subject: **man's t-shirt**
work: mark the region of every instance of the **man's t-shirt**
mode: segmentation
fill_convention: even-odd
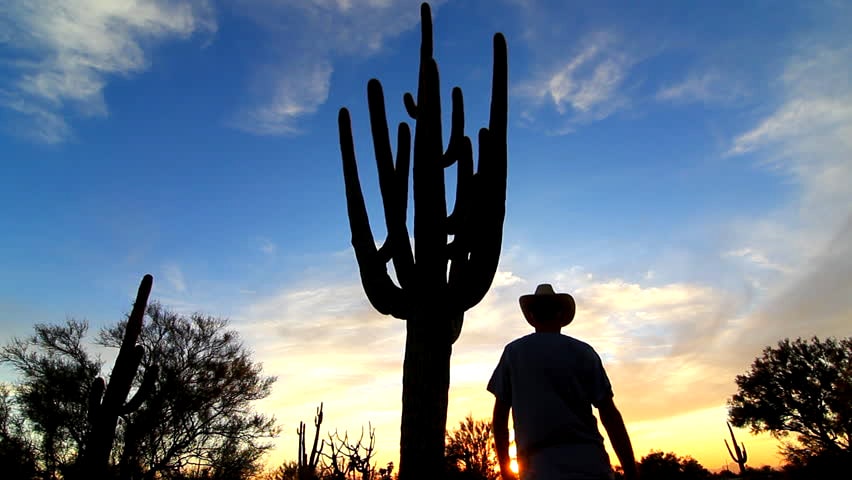
[[[598,355],[590,345],[560,333],[537,332],[515,340],[506,346],[487,387],[499,400],[511,406],[514,424],[515,438],[524,479],[567,479],[608,478],[612,469],[591,407],[613,395],[611,385]]]

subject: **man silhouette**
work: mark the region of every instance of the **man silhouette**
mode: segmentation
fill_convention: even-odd
[[[592,412],[592,405],[596,408],[628,480],[638,479],[632,446],[621,415],[614,403],[612,388],[599,356],[590,345],[561,333],[561,328],[572,322],[575,312],[574,298],[566,293],[556,293],[550,284],[540,284],[534,294],[521,296],[519,302],[526,320],[535,328],[535,332],[515,340],[506,346],[488,384],[488,390],[494,394],[493,429],[502,478],[508,480],[517,478],[510,468],[508,420],[510,408],[513,416],[519,473],[522,480],[570,480],[581,479],[596,480],[611,479],[613,475],[609,458]]]

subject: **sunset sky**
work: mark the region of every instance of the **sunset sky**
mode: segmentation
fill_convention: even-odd
[[[465,91],[467,135],[488,123],[493,32],[505,32],[509,47],[509,167],[507,211],[500,268],[487,298],[469,312],[452,360],[449,427],[468,415],[489,419],[493,398],[484,388],[506,342],[531,331],[519,312],[517,298],[544,281],[576,296],[577,318],[564,332],[590,343],[601,354],[639,458],[653,449],[691,455],[711,470],[725,465],[726,401],[736,390],[734,380],[764,348],[785,337],[852,336],[852,28],[852,7],[846,2],[570,2],[558,0],[463,0],[432,2],[445,117],[453,85]],[[350,108],[363,187],[377,240],[385,235],[366,106],[366,81],[376,76],[384,85],[390,124],[405,120],[402,93],[416,90],[420,2],[409,0],[5,0],[0,6],[0,342],[31,333],[33,324],[86,318],[94,331],[120,319],[128,311],[142,274],[154,274],[153,297],[174,310],[227,317],[277,384],[258,408],[277,417],[284,431],[268,461],[295,459],[297,422],[310,422],[318,403],[325,402],[325,427],[357,433],[370,422],[376,429],[379,462],[397,461],[405,323],[374,312],[363,294],[349,241],[336,122],[339,107]],[[777,441],[738,430],[754,466],[778,464]],[[11,382],[15,375],[4,367],[0,378]]]

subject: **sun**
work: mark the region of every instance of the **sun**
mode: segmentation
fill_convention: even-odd
[[[516,459],[512,459],[510,463],[510,468],[513,473],[518,474],[519,470],[517,461]]]

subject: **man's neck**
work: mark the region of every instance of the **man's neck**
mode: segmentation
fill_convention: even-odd
[[[561,327],[557,326],[538,326],[540,327],[535,327],[536,334],[537,333],[561,333]]]

